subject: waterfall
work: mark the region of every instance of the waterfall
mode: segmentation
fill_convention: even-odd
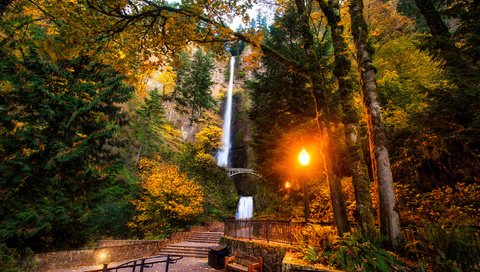
[[[253,197],[251,196],[241,196],[237,207],[236,219],[249,219],[253,217]]]
[[[225,105],[223,128],[222,146],[217,155],[217,164],[222,167],[229,167],[229,156],[231,145],[231,129],[232,107],[232,100],[233,86],[234,72],[235,58],[233,55],[230,60],[230,69],[228,90],[227,95],[227,99]]]
[[[229,167],[229,155],[231,147],[231,133],[232,105],[234,70],[235,61],[235,57],[233,55],[230,60],[230,65],[229,82],[225,107],[224,117],[222,131],[223,129],[222,146],[217,155],[217,164],[222,167]],[[241,196],[237,208],[236,219],[249,219],[253,217],[253,197],[249,196],[250,197]]]

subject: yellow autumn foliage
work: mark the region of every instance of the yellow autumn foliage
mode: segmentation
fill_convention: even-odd
[[[173,230],[186,222],[190,221],[203,212],[203,208],[204,198],[201,186],[195,181],[190,179],[183,173],[181,173],[175,165],[144,158],[139,161],[139,176],[141,180],[141,187],[145,190],[139,199],[133,201],[137,214],[128,226],[151,238],[157,238],[163,235],[168,234]]]
[[[164,69],[159,75],[156,79],[157,80],[163,85],[163,88],[164,94],[168,94],[172,93],[176,85],[176,74],[173,68],[173,67],[167,65]]]

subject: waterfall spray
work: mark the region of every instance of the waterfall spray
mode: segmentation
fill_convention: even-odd
[[[233,55],[230,60],[230,69],[228,90],[227,95],[227,99],[225,105],[223,128],[222,146],[217,155],[217,164],[222,167],[229,167],[229,156],[231,145],[231,129],[232,107],[232,100],[234,72],[235,58]]]

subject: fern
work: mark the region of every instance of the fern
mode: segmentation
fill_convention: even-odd
[[[328,261],[329,265],[334,266],[349,271],[374,271],[387,272],[404,267],[394,254],[385,250],[366,240],[362,237],[355,234],[348,234],[327,248],[323,255]]]

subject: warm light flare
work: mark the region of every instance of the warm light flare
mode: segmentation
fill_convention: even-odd
[[[291,186],[290,182],[286,181],[288,182],[285,182],[285,188],[287,189],[291,188]]]
[[[302,149],[298,156],[299,160],[301,165],[305,167],[306,166],[308,166],[310,160],[310,156],[308,152],[304,149]]]
[[[103,264],[109,261],[108,260],[109,255],[107,251],[106,250],[102,250],[98,252],[97,253],[95,257],[96,261],[96,262],[100,264]]]

